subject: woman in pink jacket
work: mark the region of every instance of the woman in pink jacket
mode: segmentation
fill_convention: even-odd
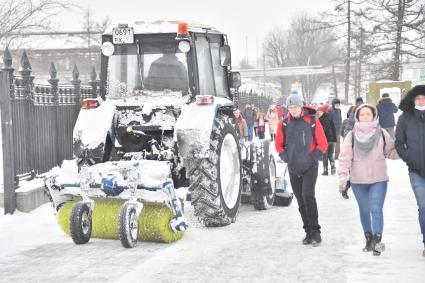
[[[373,255],[379,255],[385,249],[385,245],[381,241],[383,229],[383,207],[387,189],[388,178],[387,171],[386,158],[395,159],[400,159],[394,147],[394,142],[390,136],[385,130],[381,129],[377,120],[377,110],[374,106],[367,104],[360,105],[355,113],[356,122],[352,131],[348,133],[343,143],[339,157],[339,164],[337,173],[339,178],[339,190],[343,192],[349,178],[359,207],[360,214],[360,218],[366,240],[366,245],[363,251],[373,251]]]

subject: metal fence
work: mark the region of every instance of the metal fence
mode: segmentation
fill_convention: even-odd
[[[25,51],[23,53],[18,74],[14,74],[15,70],[12,66],[12,58],[8,49],[6,48],[3,59],[4,65],[3,72],[8,74],[8,80],[3,80],[0,88],[4,90],[1,95],[6,96],[2,98],[2,107],[1,112],[8,112],[3,109],[10,106],[10,117],[3,117],[8,121],[12,121],[11,134],[3,131],[3,139],[13,140],[12,146],[13,158],[13,176],[17,177],[25,175],[33,176],[46,172],[66,159],[72,159],[72,132],[80,107],[80,103],[83,99],[97,96],[97,88],[99,83],[96,79],[97,75],[93,67],[90,82],[86,85],[82,85],[79,79],[79,71],[75,64],[72,74],[73,79],[69,85],[59,85],[59,81],[54,63],[50,65],[48,84],[34,84],[34,78],[31,74],[31,66]],[[4,163],[5,167],[10,165]]]
[[[239,108],[243,109],[244,108],[246,104],[253,104],[257,107],[259,108],[260,112],[265,113],[267,112],[268,108],[272,103],[273,105],[273,99],[269,97],[263,96],[259,96],[258,94],[251,91],[251,92],[248,93],[244,92],[239,92],[237,99],[237,103],[238,107]]]

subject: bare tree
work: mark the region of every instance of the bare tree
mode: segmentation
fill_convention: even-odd
[[[350,85],[351,63],[353,59],[352,53],[353,49],[352,46],[352,42],[354,23],[358,15],[358,9],[368,0],[332,0],[334,3],[334,7],[332,11],[329,11],[322,14],[323,20],[319,21],[326,27],[336,31],[336,35],[335,39],[339,41],[343,39],[345,46],[345,83],[344,81],[345,86],[344,91],[345,101],[348,101]]]
[[[2,0],[0,3],[0,41],[7,42],[14,38],[19,37],[19,34],[24,32],[49,29],[51,24],[51,20],[54,15],[60,11],[70,6],[67,2],[60,0],[43,0],[39,1],[29,0]]]
[[[288,36],[287,37],[288,32],[282,28],[276,27],[267,34],[263,43],[263,51],[265,59],[264,62],[265,66],[275,67],[281,67],[290,66],[290,54]],[[277,80],[281,87],[281,94],[283,95],[289,91],[289,85],[290,81],[285,77],[278,77]]]
[[[94,20],[94,14],[93,10],[89,7],[85,8],[87,9],[83,9],[83,13],[84,19],[83,28],[86,33],[82,37],[86,40],[89,53],[89,60],[91,65],[93,64],[92,53],[92,47],[97,46],[98,48],[101,44],[101,36],[94,37],[92,34],[93,31],[97,32],[102,33],[110,26],[111,22],[110,18],[108,17],[105,18],[100,22]]]
[[[361,9],[361,16],[373,24],[373,33],[375,45],[374,46],[375,52],[384,53],[389,53],[392,58],[391,62],[390,77],[393,80],[400,80],[401,59],[403,55],[419,58],[425,58],[425,46],[423,46],[423,41],[425,37],[425,2],[422,0],[367,0],[367,5]]]
[[[295,16],[290,23],[290,28],[288,32],[288,45],[290,50],[289,57],[291,65],[297,66],[318,65],[330,65],[336,61],[340,55],[339,49],[336,44],[333,33],[329,30],[325,30],[317,18],[305,13]],[[307,101],[311,101],[316,90],[325,81],[330,79],[326,76],[322,75],[307,75],[299,78],[302,84],[304,94]]]

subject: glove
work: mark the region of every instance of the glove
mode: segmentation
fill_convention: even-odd
[[[284,152],[283,152],[279,153],[279,155],[280,159],[286,163],[286,153]]]
[[[323,154],[319,149],[315,149],[311,154],[312,159],[316,161],[322,160],[321,159],[323,155]]]
[[[347,176],[343,175],[341,175],[340,177],[339,175],[338,184],[339,192],[343,193],[346,189],[347,181]]]

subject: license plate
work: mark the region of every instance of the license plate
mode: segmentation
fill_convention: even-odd
[[[113,43],[116,44],[130,44],[134,43],[134,29],[132,28],[113,28],[112,32],[113,36]]]

